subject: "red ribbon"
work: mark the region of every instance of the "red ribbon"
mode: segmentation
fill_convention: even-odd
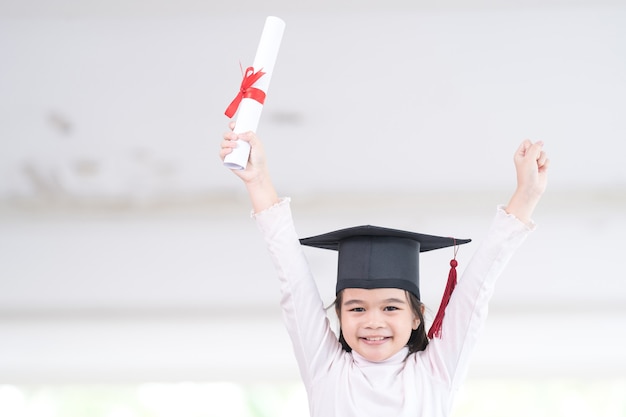
[[[243,98],[250,98],[262,104],[263,104],[266,96],[265,92],[253,86],[257,80],[265,74],[265,73],[260,70],[255,73],[253,67],[248,67],[245,72],[241,84],[239,93],[226,109],[225,114],[227,117],[232,118],[236,112]]]

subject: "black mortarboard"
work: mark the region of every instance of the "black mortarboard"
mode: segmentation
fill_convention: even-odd
[[[301,244],[314,247],[334,250],[338,251],[338,271],[336,289],[336,294],[346,288],[362,288],[366,289],[383,288],[397,288],[407,290],[414,294],[420,299],[419,284],[419,252],[423,252],[468,243],[471,239],[459,239],[429,235],[374,226],[367,225],[348,228],[306,238],[300,240]],[[456,270],[454,270],[454,286],[456,283]],[[456,259],[453,264],[453,270],[456,266]]]

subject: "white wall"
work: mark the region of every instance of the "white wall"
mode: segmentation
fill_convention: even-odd
[[[126,210],[114,214],[78,210],[42,213],[32,208],[3,208],[0,247],[3,257],[0,272],[4,282],[0,300],[0,368],[1,382],[53,382],[239,379],[243,380],[296,379],[296,369],[278,310],[278,286],[253,224],[247,217],[246,203],[221,204],[220,216],[212,216],[210,203],[194,211],[178,209]],[[486,334],[477,352],[473,372],[476,376],[619,377],[626,371],[623,356],[626,340],[621,330],[625,322],[623,274],[616,266],[620,258],[619,237],[626,233],[625,201],[595,203],[580,201],[564,203],[548,197],[536,216],[540,226],[517,254],[498,285]],[[459,236],[472,236],[476,242],[460,249],[461,269],[472,254],[494,211],[487,195],[465,205],[463,217],[458,218],[447,205],[462,205],[452,198],[432,205],[430,210],[419,210],[416,201],[398,198],[382,203],[371,200],[345,200],[333,210],[320,208],[321,201],[293,202],[300,230],[320,230],[325,225],[369,218],[385,225],[431,224],[425,232],[460,230]],[[445,280],[449,253],[422,256],[423,300],[435,311]],[[308,249],[307,253],[325,299],[330,302],[333,294],[334,254]],[[385,224],[377,221],[387,217],[381,210],[393,216]],[[607,206],[613,215],[605,216]]]

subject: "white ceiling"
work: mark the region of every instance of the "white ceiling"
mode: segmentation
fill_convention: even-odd
[[[98,18],[119,17],[186,17],[193,16],[212,17],[228,15],[240,17],[252,14],[298,14],[319,13],[320,17],[339,12],[347,12],[354,15],[363,12],[393,12],[397,11],[408,12],[438,10],[442,11],[469,10],[528,10],[547,9],[566,10],[574,8],[587,7],[595,8],[604,7],[624,6],[623,0],[430,0],[388,0],[383,2],[374,0],[362,0],[357,3],[347,0],[320,0],[316,1],[290,0],[266,0],[261,2],[252,0],[214,1],[180,0],[175,1],[167,0],[138,0],[130,2],[119,0],[104,1],[96,0],[56,0],[52,1],[38,0],[26,2],[15,0],[5,0],[0,5],[0,11],[4,17],[94,17]]]
[[[276,4],[288,23],[259,132],[267,143],[277,184],[286,193],[428,189],[511,188],[510,155],[522,138],[542,139],[554,161],[550,187],[568,190],[586,188],[625,189],[626,168],[622,162],[626,132],[626,25],[625,8],[616,6],[502,8],[478,6],[436,10],[426,6],[411,11],[379,10],[379,1],[356,12],[311,13],[289,10],[291,3]],[[23,18],[4,18],[0,47],[5,57],[0,104],[4,120],[0,128],[1,195],[22,197],[61,195],[66,197],[159,200],[241,189],[213,157],[227,121],[222,113],[239,86],[239,64],[251,64],[265,15],[258,11],[236,16],[227,9],[238,2],[228,2],[216,17],[212,2],[184,2],[176,9],[190,14],[166,13],[175,3],[109,3],[47,2],[28,7],[22,2],[4,2],[5,13]]]

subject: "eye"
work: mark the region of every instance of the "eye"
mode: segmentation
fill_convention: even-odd
[[[347,311],[354,312],[363,312],[366,310],[362,307],[357,307],[353,308]]]
[[[385,308],[384,306],[384,311],[394,311],[401,310],[398,307],[394,306],[386,306]]]

